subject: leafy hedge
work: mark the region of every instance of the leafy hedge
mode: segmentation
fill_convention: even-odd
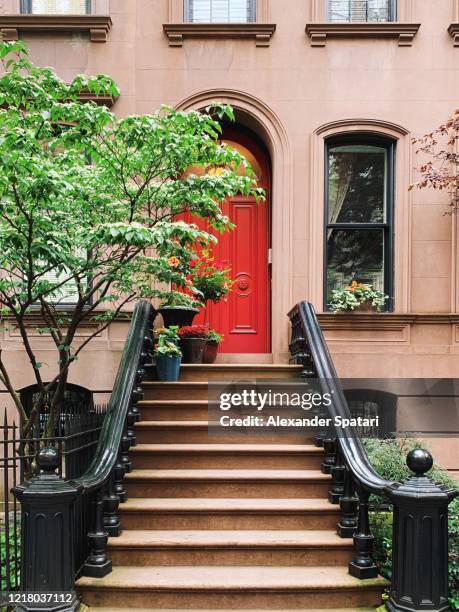
[[[411,473],[406,464],[406,454],[414,448],[420,448],[424,445],[418,441],[398,438],[385,440],[371,439],[364,440],[364,445],[370,460],[375,469],[383,478],[393,481],[400,481],[409,477]],[[392,512],[387,511],[387,500],[374,496],[371,500],[373,510],[370,515],[370,519],[372,532],[375,537],[374,548],[375,561],[379,566],[381,574],[387,579],[391,580],[392,548]],[[459,498],[455,498],[449,505],[449,518],[448,522],[449,534],[449,572],[450,604],[453,609],[459,610]],[[458,483],[451,479],[447,472],[435,465],[428,475],[435,481],[458,489]]]

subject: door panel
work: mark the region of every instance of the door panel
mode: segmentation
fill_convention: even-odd
[[[231,277],[234,282],[232,290],[226,299],[217,304],[209,303],[195,319],[195,323],[206,323],[225,336],[220,348],[220,353],[268,353],[270,349],[270,284],[268,259],[269,237],[269,163],[265,151],[245,134],[241,134],[234,130],[224,132],[224,141],[229,140],[232,145],[236,142],[249,150],[251,155],[256,158],[258,185],[266,190],[266,201],[258,203],[251,197],[236,196],[225,201],[222,206],[223,214],[227,215],[236,226],[234,230],[221,234],[217,234],[218,244],[211,249],[215,262],[231,269]],[[198,226],[203,227],[203,221],[197,221]]]

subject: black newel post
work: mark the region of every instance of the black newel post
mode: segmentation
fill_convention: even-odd
[[[75,572],[74,567],[74,512],[76,500],[82,490],[64,481],[56,473],[61,461],[58,450],[54,448],[43,448],[36,458],[41,471],[38,476],[14,488],[13,493],[20,502],[22,511],[22,553],[21,592],[54,593],[65,593],[70,601],[62,602],[19,604],[14,609],[23,612],[31,610],[45,610],[55,612],[73,612],[80,606],[74,587]]]
[[[424,474],[429,471],[433,464],[432,456],[426,450],[414,449],[407,455],[407,465],[415,474],[388,493],[394,506],[393,533],[393,552],[391,596],[386,605],[391,612],[412,612],[421,610],[442,612],[450,609],[448,602],[448,505],[458,492],[437,484]]]

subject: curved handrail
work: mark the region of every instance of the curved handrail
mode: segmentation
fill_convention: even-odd
[[[313,362],[316,375],[320,382],[323,392],[328,392],[334,398],[328,409],[331,418],[339,416],[345,419],[351,418],[351,413],[320,326],[316,316],[314,308],[310,302],[301,301],[289,314],[298,314],[309,352]],[[361,441],[352,426],[336,428],[337,438],[344,460],[357,483],[370,492],[379,494],[388,492],[393,489],[396,483],[385,480],[375,471],[370,462]]]
[[[97,489],[107,481],[115,465],[117,458],[136,379],[138,366],[144,346],[146,333],[151,318],[152,310],[151,304],[146,301],[141,301],[135,307],[108,406],[95,455],[87,471],[80,477],[72,482],[78,486],[83,488],[83,493],[89,493]]]

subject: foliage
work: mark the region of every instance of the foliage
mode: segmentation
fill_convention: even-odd
[[[177,307],[175,306],[190,308],[197,308],[202,306],[202,302],[198,301],[196,298],[189,295],[185,293],[178,291],[173,290],[165,292],[161,295],[161,303],[160,308],[167,307]]]
[[[51,435],[59,417],[69,368],[91,340],[110,324],[128,302],[141,298],[163,297],[165,292],[156,287],[172,285],[194,291],[188,278],[189,262],[196,258],[196,249],[206,248],[217,241],[213,235],[176,218],[186,213],[205,219],[208,229],[221,232],[234,227],[219,206],[224,199],[239,193],[262,199],[249,163],[235,150],[219,143],[221,128],[218,119],[233,119],[232,108],[218,104],[206,112],[179,112],[165,106],[153,114],[118,118],[107,109],[92,102],[79,103],[78,94],[85,90],[116,95],[118,89],[110,78],[102,74],[90,79],[80,74],[67,84],[50,69],[33,66],[22,41],[0,43],[0,59],[4,67],[0,82],[0,199],[2,210],[0,221],[0,290],[1,314],[12,321],[22,339],[39,392],[30,416],[26,414],[0,352],[0,379],[17,404],[25,437],[42,411],[48,386],[56,386],[45,435]],[[50,338],[54,345],[57,365],[46,364],[46,378],[31,338],[37,331],[27,319],[33,305],[40,305],[39,333]],[[186,173],[188,167],[224,167],[221,173]],[[98,323],[93,332],[83,337],[76,332],[90,321]],[[73,302],[61,308],[70,290]],[[246,173],[237,173],[242,164]]]
[[[170,358],[178,357],[182,357],[182,352],[176,343],[168,339],[165,335],[159,336],[157,344],[155,345],[155,349],[154,354]]]
[[[175,325],[172,325],[168,327],[157,328],[153,331],[158,339],[163,338],[169,341],[178,341],[179,339],[178,331],[179,327]]]
[[[456,109],[453,114],[447,121],[431,132],[418,139],[413,139],[413,144],[418,145],[417,154],[421,154],[428,159],[418,170],[421,176],[420,180],[410,186],[410,190],[416,187],[421,189],[430,188],[441,191],[447,191],[450,201],[450,208],[449,213],[456,213],[459,208],[459,150],[458,146],[459,138],[459,109]]]
[[[219,344],[223,339],[223,335],[220,334],[213,329],[208,329],[206,336],[206,338],[207,342]]]
[[[406,464],[406,456],[411,449],[424,447],[422,443],[417,440],[403,438],[378,440],[374,439],[365,439],[363,442],[370,461],[377,472],[384,478],[390,481],[402,481],[412,474]],[[392,512],[387,512],[383,510],[382,506],[387,504],[386,500],[373,496],[372,505],[375,511],[370,516],[372,532],[375,538],[374,546],[375,562],[379,565],[381,573],[384,577],[391,579],[392,541]],[[450,604],[454,609],[459,609],[459,499],[455,498],[449,505],[448,527],[449,535],[449,570]],[[435,464],[428,475],[436,482],[458,489],[458,485],[447,472]]]
[[[19,579],[21,547],[19,530],[15,536],[14,530],[10,532],[8,539],[9,546],[7,546],[7,538],[4,529],[4,525],[0,525],[0,584],[5,585],[7,577],[6,572],[7,566],[7,562],[9,563],[10,579],[10,584],[6,586],[11,588],[11,590],[19,587],[19,581],[16,581],[16,572]]]
[[[369,301],[374,309],[379,312],[387,298],[383,292],[373,289],[372,285],[367,285],[354,280],[350,285],[340,289],[336,289],[332,291],[332,296],[330,302],[331,310],[334,312],[354,310],[364,303]]]
[[[191,262],[191,270],[190,279],[193,285],[198,291],[203,302],[212,301],[214,304],[220,302],[222,298],[226,297],[229,293],[233,284],[229,274],[231,269],[225,268],[220,264],[215,264],[213,257],[208,257],[206,252],[203,252],[202,257]]]
[[[205,325],[199,325],[195,324],[197,325],[184,326],[179,329],[179,335],[181,339],[188,338],[206,338],[208,333],[208,327]]]

